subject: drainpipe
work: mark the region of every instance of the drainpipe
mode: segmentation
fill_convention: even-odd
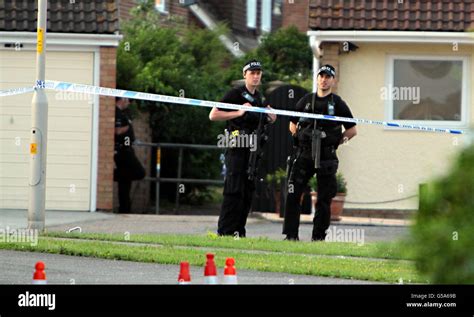
[[[317,72],[320,66],[320,58],[322,58],[323,54],[322,50],[320,48],[321,41],[319,41],[315,35],[310,35],[310,46],[312,50],[313,54],[313,92],[317,92]]]

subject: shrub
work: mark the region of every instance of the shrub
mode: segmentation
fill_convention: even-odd
[[[227,73],[223,68],[230,55],[219,40],[219,35],[226,31],[222,26],[216,31],[186,27],[177,20],[171,22],[163,18],[154,9],[153,1],[141,1],[139,6],[134,10],[133,18],[122,27],[124,38],[118,49],[117,64],[117,84],[119,88],[159,94],[209,100],[219,100],[230,87],[226,81]],[[132,107],[150,113],[150,124],[153,134],[153,141],[163,143],[216,144],[216,137],[223,129],[223,123],[212,123],[208,117],[210,108],[192,107],[175,104],[162,104],[144,101],[133,101]],[[183,167],[182,174],[183,178],[214,179],[219,177],[221,166],[219,160],[220,152],[211,150],[185,150],[183,154]],[[178,154],[178,150],[165,148],[162,152],[162,159],[161,177],[176,177]],[[186,202],[199,204],[207,200],[210,196],[206,185],[198,184],[187,184],[183,199]],[[175,198],[176,185],[164,183],[161,187],[162,193],[171,200]]]
[[[336,175],[337,185],[337,193],[342,193],[346,194],[347,192],[347,183],[342,173],[340,172],[339,171]],[[316,176],[315,176],[311,178],[309,182],[309,185],[313,191],[317,191],[317,180]]]
[[[416,256],[417,269],[435,283],[457,283],[461,284],[474,283],[474,146],[471,147],[462,152],[449,175],[423,186],[420,192],[420,205],[415,224],[412,229],[412,243]]]

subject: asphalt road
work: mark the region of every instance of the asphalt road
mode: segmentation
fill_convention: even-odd
[[[28,252],[0,250],[0,266],[2,270],[0,277],[0,284],[31,284],[35,263],[42,260],[46,265],[46,273],[48,284],[161,284],[177,284],[179,265],[169,265],[100,259]],[[238,275],[239,284],[256,284],[260,285],[267,284],[273,285],[302,284],[374,284],[374,282],[344,279],[309,276],[280,273],[274,273],[243,270],[238,270],[238,262],[236,266]],[[203,284],[204,280],[202,267],[191,267],[192,284]],[[223,268],[218,268],[218,275],[222,278]]]
[[[46,263],[49,283],[64,284],[176,284],[179,269],[178,265],[167,265],[98,259],[26,252],[6,251],[0,250],[0,266],[3,270],[0,276],[0,284],[30,284],[34,266],[39,259]],[[137,234],[141,233],[170,234],[205,234],[209,232],[216,232],[217,216],[155,215],[141,215],[133,214],[121,215],[106,213],[94,213],[63,211],[47,211],[46,216],[46,230],[51,231],[63,231],[79,226],[83,232],[122,233]],[[240,284],[358,284],[369,282],[342,279],[240,270],[237,263]],[[376,241],[390,241],[408,236],[408,227],[383,225],[363,224],[357,225],[341,222],[331,224],[333,229],[357,229],[363,233],[364,243]],[[265,237],[278,240],[283,239],[281,220],[271,221],[251,214],[247,224],[247,237]],[[26,211],[16,210],[1,210],[0,228],[24,228],[27,222]],[[300,240],[310,241],[312,223],[302,223],[300,227]],[[191,271],[194,283],[203,283],[203,268],[192,266]],[[220,274],[224,268],[219,268]]]

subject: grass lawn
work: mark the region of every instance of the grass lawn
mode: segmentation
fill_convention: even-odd
[[[426,279],[418,275],[408,252],[400,252],[401,243],[372,243],[361,246],[348,243],[319,243],[278,241],[261,238],[257,239],[249,238],[236,240],[231,237],[218,237],[213,234],[203,235],[138,235],[96,234],[51,232],[39,239],[38,245],[7,243],[0,244],[1,249],[39,252],[110,259],[169,264],[178,264],[182,261],[188,261],[192,265],[203,266],[205,262],[205,253],[212,252],[216,254],[216,264],[223,269],[226,257],[235,257],[238,269],[245,269],[272,272],[282,272],[292,274],[298,274],[396,283],[401,280],[405,283],[428,283]]]
[[[73,238],[107,241],[125,241],[150,244],[158,244],[170,246],[206,247],[241,250],[254,250],[284,253],[298,253],[311,255],[348,256],[384,259],[409,260],[413,260],[414,256],[410,251],[409,245],[404,242],[381,242],[358,245],[353,243],[331,242],[320,243],[310,242],[297,242],[273,240],[266,238],[254,238],[236,239],[232,237],[220,237],[213,233],[209,233],[205,235],[140,234],[132,234],[128,235],[120,234],[80,233],[50,232],[44,235],[50,237]]]

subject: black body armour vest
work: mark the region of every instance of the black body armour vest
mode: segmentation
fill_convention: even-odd
[[[322,120],[317,120],[317,128],[324,132],[326,136],[322,139],[321,146],[322,148],[329,147],[334,147],[336,150],[339,145],[342,135],[342,124],[336,121]],[[311,102],[306,105],[304,112],[327,115],[335,115],[335,107],[336,107],[333,96],[332,94],[328,103],[324,100],[318,100],[315,98],[316,94],[313,94]],[[312,133],[314,126],[314,119],[304,118],[300,118],[298,124],[297,136],[298,140],[298,145],[304,147],[311,147]]]

